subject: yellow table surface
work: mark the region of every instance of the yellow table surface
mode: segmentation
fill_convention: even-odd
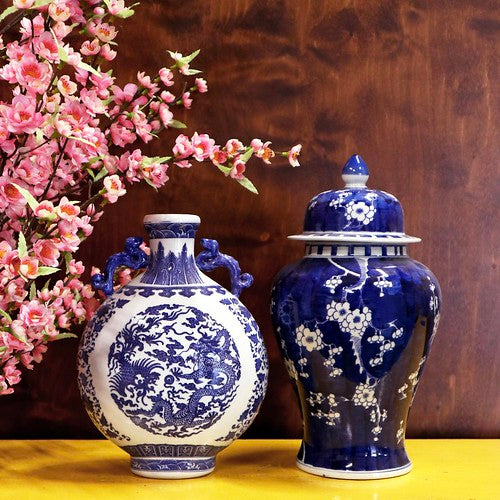
[[[108,441],[51,440],[50,441],[0,441],[0,498],[16,500],[49,498],[55,500],[88,498],[97,499],[134,499],[138,498],[179,500],[234,499],[338,499],[500,499],[500,440],[407,440],[407,448],[414,467],[408,475],[390,479],[357,481],[328,479],[311,475],[297,469],[294,464],[299,440],[240,440],[218,455],[216,469],[211,475],[201,478],[182,480],[160,480],[137,477],[130,472],[128,455]]]

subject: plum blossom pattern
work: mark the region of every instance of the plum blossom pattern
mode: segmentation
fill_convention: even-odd
[[[338,275],[334,275],[329,279],[325,282],[325,286],[330,289],[331,293],[334,293],[335,289],[342,283],[342,277]]]
[[[319,350],[323,344],[322,340],[324,338],[320,329],[311,330],[304,325],[300,325],[296,330],[297,343],[305,348],[309,353],[315,350]]]
[[[346,206],[346,220],[360,223],[363,225],[368,225],[373,219],[376,211],[374,206],[363,201],[350,201]]]
[[[325,395],[321,393],[312,393],[308,396],[307,400],[311,408],[311,416],[324,420],[327,426],[336,426],[340,421],[341,415],[337,408],[338,402],[334,394]]]

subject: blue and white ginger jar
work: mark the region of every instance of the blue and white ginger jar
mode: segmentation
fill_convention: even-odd
[[[214,469],[216,454],[240,436],[250,425],[257,413],[266,390],[268,370],[266,350],[256,322],[236,296],[253,281],[250,275],[242,274],[235,259],[219,252],[216,240],[201,240],[205,250],[194,259],[194,238],[201,219],[193,214],[146,215],[145,226],[150,238],[151,258],[139,248],[142,238],[128,238],[124,251],[108,259],[105,273],[93,276],[93,286],[102,289],[109,296],[97,311],[84,332],[78,355],[78,381],[84,403],[93,422],[105,436],[131,455],[131,471],[142,476],[160,478],[186,478],[206,475]],[[147,265],[146,271],[113,294],[113,270],[122,265],[138,269]],[[226,290],[203,273],[221,265],[229,267],[233,293]]]
[[[273,323],[289,374],[296,387],[304,425],[304,437],[297,459],[297,466],[306,472],[327,477],[357,479],[385,478],[405,474],[412,468],[403,443],[408,413],[438,325],[441,297],[438,282],[429,269],[407,256],[407,245],[421,241],[404,233],[402,208],[398,200],[390,194],[365,188],[369,170],[359,155],[349,158],[342,172],[346,186],[343,190],[323,192],[312,199],[307,208],[303,233],[289,238],[306,242],[305,258],[281,270],[275,281],[272,298]]]

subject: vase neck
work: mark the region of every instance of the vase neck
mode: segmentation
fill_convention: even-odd
[[[145,221],[145,227],[149,235],[149,242],[151,253],[148,267],[141,279],[141,283],[160,285],[182,285],[202,283],[203,278],[195,262],[194,249],[195,236],[199,223],[189,222],[155,222]]]

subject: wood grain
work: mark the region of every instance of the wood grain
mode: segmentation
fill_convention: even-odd
[[[242,298],[261,326],[271,359],[269,394],[247,437],[279,438],[300,436],[301,423],[292,388],[280,359],[269,316],[269,294],[273,278],[281,267],[301,257],[304,247],[285,238],[301,229],[306,202],[317,192],[340,187],[340,167],[350,154],[360,153],[372,169],[369,185],[398,195],[405,209],[407,233],[421,236],[424,242],[411,248],[411,255],[431,268],[441,282],[444,300],[441,325],[410,416],[409,437],[492,437],[500,435],[499,367],[499,275],[496,261],[499,233],[498,62],[500,16],[497,2],[487,0],[429,2],[421,0],[284,0],[269,2],[262,0],[175,1],[143,1],[134,18],[125,24],[119,37],[121,51],[118,73],[122,81],[133,78],[136,67],[151,73],[167,63],[166,48],[187,52],[202,48],[196,67],[204,67],[211,91],[198,99],[187,118],[193,130],[207,131],[220,142],[236,136],[249,140],[256,136],[270,139],[277,148],[303,142],[302,168],[292,169],[281,162],[272,167],[251,164],[248,173],[261,192],[257,198],[206,165],[170,172],[171,181],[158,195],[146,187],[137,187],[106,213],[91,239],[82,248],[81,257],[87,264],[102,265],[106,257],[121,248],[125,236],[142,233],[142,215],[157,212],[192,212],[202,216],[201,236],[219,239],[222,250],[239,258],[242,268],[255,276],[255,284]],[[75,382],[75,342],[66,341],[52,347],[44,363],[28,374],[15,395],[0,399],[1,420],[0,437],[89,437],[98,435],[82,409]],[[167,134],[149,148],[149,153],[168,154],[173,136]],[[215,276],[227,284],[224,273]]]

